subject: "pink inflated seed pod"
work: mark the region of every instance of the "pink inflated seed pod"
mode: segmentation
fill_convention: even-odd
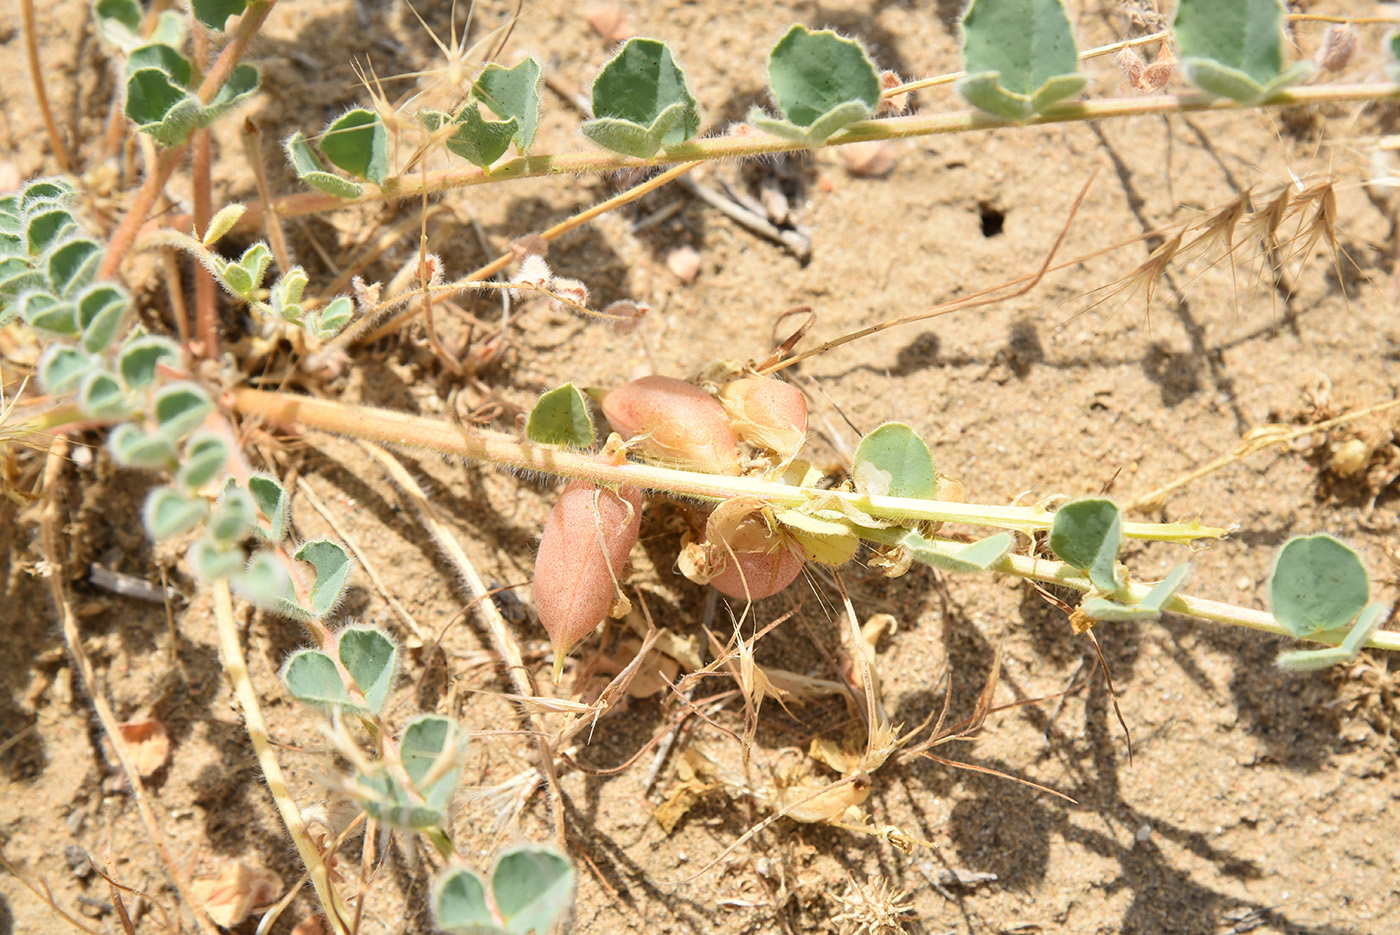
[[[740,473],[736,439],[727,421],[724,407],[711,396],[692,384],[671,377],[647,376],[627,383],[607,393],[602,400],[602,409],[614,429],[628,439],[639,439],[638,447],[644,456],[667,465],[714,474],[736,475]]]
[[[628,556],[638,537],[643,500],[641,490],[626,487],[616,492],[585,481],[572,481],[563,489],[546,523],[535,562],[533,582],[536,611],[551,640],[555,656],[556,680],[568,650],[595,630],[613,606],[617,582],[624,575]]]
[[[785,589],[799,575],[804,563],[803,558],[780,529],[769,523],[761,510],[753,509],[749,498],[736,498],[716,508],[707,523],[707,542],[710,566],[717,571],[709,579],[709,583],[731,598],[742,600],[757,600],[771,596]]]
[[[730,418],[731,429],[738,438],[752,445],[775,453],[785,460],[793,458],[805,442],[807,426],[807,407],[802,393],[786,381],[770,378],[741,378],[727,383],[719,396]]]

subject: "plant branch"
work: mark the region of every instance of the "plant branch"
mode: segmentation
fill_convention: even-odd
[[[98,279],[115,278],[122,260],[129,251],[161,192],[189,146],[185,143],[162,151],[111,237],[97,274]],[[233,71],[260,29],[276,0],[253,0],[240,19],[232,41],[226,45],[201,83],[197,95],[202,103],[209,104]]]
[[[1163,609],[1200,619],[1239,626],[1283,636],[1293,636],[1292,632],[1268,612],[1185,595],[1177,595],[1167,601]],[[1068,587],[1086,593],[1097,590],[1082,570],[1051,559],[1013,554],[1009,554],[990,566],[990,570],[1013,575],[1031,580]],[[1400,652],[1400,631],[1375,630],[1365,647]],[[931,548],[951,558],[966,547],[965,543],[935,537],[930,540]],[[1309,641],[1332,646],[1339,645],[1341,638],[1335,630],[1302,638]],[[1133,582],[1126,587],[1133,603],[1140,602],[1152,589],[1151,585]],[[1100,623],[1100,627],[1112,624]]]
[[[625,461],[617,462],[598,456],[525,443],[503,433],[472,431],[446,422],[398,412],[281,393],[239,387],[226,394],[225,403],[244,416],[257,416],[288,427],[298,426],[394,445],[428,449],[498,466],[586,480],[609,486],[627,485],[713,501],[748,495],[761,497],[775,507],[798,508],[820,498],[843,501],[858,510],[883,519],[965,523],[1028,533],[1049,529],[1054,514],[1040,506],[999,506],[867,495],[855,492],[794,487],[757,478],[705,474]],[[1207,538],[1222,538],[1230,530],[1193,523],[1170,524],[1124,523],[1124,532],[1128,537],[1185,543]]]
[[[47,94],[39,54],[33,0],[21,0],[20,5],[27,63],[31,82],[52,150],[61,171],[69,174],[72,170],[72,163],[64,140],[55,120]]]
[[[353,205],[420,196],[426,191],[435,193],[482,184],[535,177],[616,171],[685,162],[761,156],[809,149],[804,143],[754,131],[695,140],[668,147],[649,160],[598,150],[584,152],[519,157],[485,170],[470,165],[396,177],[379,186],[367,183],[365,195],[350,200],[319,192],[306,192],[280,197],[274,202],[279,215],[284,218],[335,210]],[[968,109],[858,122],[832,137],[822,147],[876,140],[897,139],[1123,117],[1355,102],[1376,102],[1400,99],[1400,86],[1383,82],[1296,87],[1281,91],[1260,104],[1249,106],[1199,93],[1116,98],[1058,104],[1020,124]],[[252,230],[261,224],[261,208],[254,206],[240,219],[238,230]]]

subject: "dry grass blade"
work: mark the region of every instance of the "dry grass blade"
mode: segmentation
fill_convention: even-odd
[[[12,862],[0,850],[0,867],[17,879],[38,898],[54,913],[75,929],[88,935],[103,935],[96,930],[90,928],[81,921],[58,906],[46,882],[32,878],[28,871]]]
[[[435,542],[456,568],[476,604],[476,608],[486,625],[494,647],[504,661],[508,678],[518,695],[529,699],[536,695],[516,642],[498,608],[488,597],[489,591],[453,534],[443,521],[418,483],[399,461],[384,449],[367,442],[360,442],[360,447],[383,468],[397,487],[404,492]],[[550,787],[556,841],[561,850],[567,852],[562,794],[559,788],[553,750],[537,715],[531,712],[528,716],[535,734],[535,740],[540,759],[539,765]]]
[[[43,548],[49,571],[47,578],[51,597],[58,612],[61,630],[103,729],[113,748],[146,830],[183,902],[190,910],[200,931],[208,935],[217,935],[218,930],[191,894],[189,877],[174,858],[167,839],[150,804],[139,773],[133,765],[117,720],[105,697],[99,690],[94,669],[86,651],[66,589],[66,564],[60,545],[61,477],[69,446],[65,439],[56,439],[49,450],[44,475],[44,491],[48,500],[42,513],[41,528]]]

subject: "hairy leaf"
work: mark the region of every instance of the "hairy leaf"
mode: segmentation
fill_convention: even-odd
[[[363,108],[356,108],[339,117],[327,127],[320,141],[320,148],[330,162],[350,174],[380,184],[387,176],[387,133],[382,122],[374,112]]]
[[[1121,511],[1111,500],[1096,498],[1071,501],[1055,512],[1049,545],[1055,554],[1069,564],[1086,570],[1095,587],[1107,592],[1114,592],[1121,586],[1117,577],[1116,558],[1123,539]]]
[[[1278,553],[1270,581],[1270,600],[1274,616],[1296,637],[1306,637],[1319,632],[1343,628],[1358,615],[1367,602],[1369,594],[1369,577],[1358,555],[1350,548],[1330,535],[1291,538]]]
[[[589,448],[595,440],[594,428],[585,395],[572,383],[567,383],[542,395],[529,414],[526,431],[530,440],[542,444],[562,445],[577,448]]]

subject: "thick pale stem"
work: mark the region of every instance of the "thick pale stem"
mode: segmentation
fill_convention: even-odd
[[[258,416],[286,426],[298,426],[396,445],[424,448],[498,466],[589,480],[609,486],[627,485],[708,500],[723,500],[746,495],[762,497],[775,507],[800,507],[819,497],[845,501],[862,512],[885,519],[965,523],[1030,533],[1049,528],[1053,514],[1039,506],[998,506],[877,496],[832,490],[817,491],[752,478],[704,474],[604,458],[525,443],[509,435],[468,430],[449,423],[403,413],[300,396],[242,388],[230,391],[225,401],[244,416]],[[1223,537],[1229,530],[1190,524],[1125,523],[1125,534],[1130,537],[1185,543],[1201,539]]]

